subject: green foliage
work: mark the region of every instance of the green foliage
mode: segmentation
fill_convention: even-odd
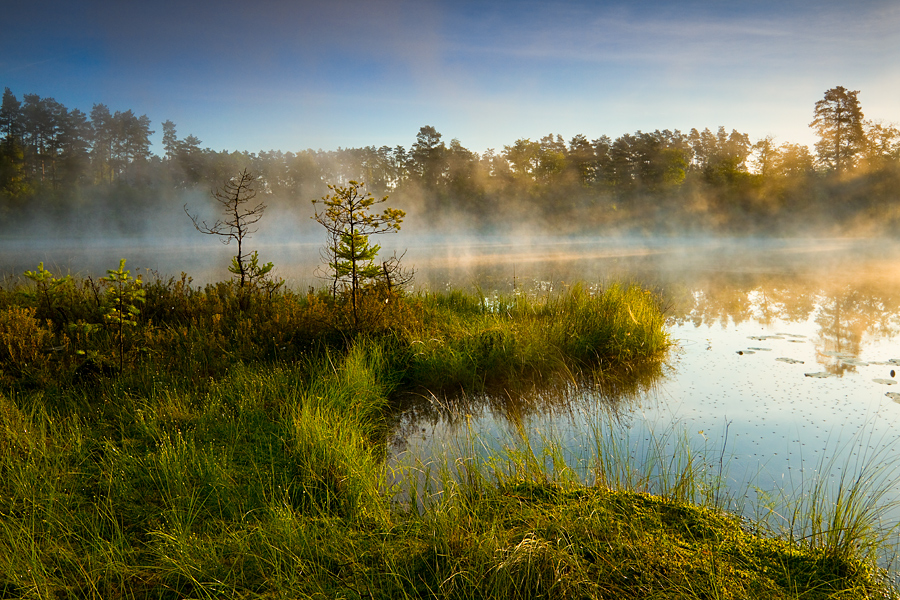
[[[820,139],[815,146],[822,164],[839,175],[853,168],[856,164],[857,158],[866,147],[866,139],[863,129],[864,117],[857,96],[860,91],[850,91],[840,85],[826,91],[823,99],[815,102],[814,119],[809,126],[815,129]]]
[[[534,385],[568,382],[577,377],[605,379],[613,374],[618,366],[628,365],[635,370],[642,361],[654,362],[669,348],[658,297],[638,287],[613,285],[604,290],[589,291],[579,286],[553,297],[532,298],[522,295],[510,298],[498,297],[478,299],[458,292],[431,295],[414,305],[415,312],[397,332],[410,355],[406,360],[408,379],[430,390],[475,389],[527,390]]]
[[[188,277],[138,284],[121,264],[104,279],[103,307],[148,348],[145,360],[123,364],[116,378],[97,377],[89,389],[67,378],[47,356],[50,333],[31,306],[7,306],[0,314],[0,588],[10,597],[233,597],[549,598],[667,597],[864,598],[888,592],[877,568],[854,548],[867,549],[874,512],[827,512],[827,498],[810,510],[817,537],[813,545],[749,533],[738,520],[713,507],[702,456],[669,456],[667,439],[656,440],[648,465],[631,464],[633,446],[612,428],[599,434],[588,458],[598,481],[581,482],[553,439],[536,449],[525,441],[487,456],[476,439],[466,459],[453,465],[400,467],[388,474],[383,460],[388,424],[397,394],[440,378],[426,370],[456,356],[468,371],[455,380],[473,391],[490,380],[510,382],[535,370],[557,368],[562,373],[615,363],[615,353],[648,360],[667,346],[653,295],[626,287],[574,291],[553,299],[481,297],[457,293],[398,296],[377,331],[348,340],[329,327],[347,310],[325,293],[300,295],[281,289],[266,303],[242,311],[234,282],[192,289]],[[93,295],[92,287],[74,283],[60,302],[70,308],[77,330],[93,317],[77,294]],[[80,345],[103,354],[119,340],[102,329],[80,332]],[[29,365],[28,386],[14,365]],[[844,533],[829,537],[824,529],[836,524]],[[863,486],[850,501],[874,491]],[[563,344],[565,337],[590,340]]]
[[[179,139],[173,122],[163,122],[163,156],[153,161],[148,148],[149,120],[128,110],[112,113],[105,104],[96,104],[89,115],[35,94],[26,94],[22,103],[7,88],[0,109],[0,203],[0,225],[6,234],[16,235],[35,213],[72,231],[65,214],[103,211],[125,228],[149,220],[177,196],[219,185],[225,174],[239,172],[249,163],[254,173],[253,185],[267,196],[267,202],[287,207],[324,192],[323,175],[340,181],[365,180],[376,195],[385,193],[426,218],[435,231],[446,222],[466,222],[473,230],[494,231],[521,220],[568,233],[594,233],[600,226],[644,234],[702,232],[738,234],[854,233],[891,235],[900,221],[892,205],[900,158],[897,127],[863,119],[857,92],[831,88],[815,108],[813,125],[820,137],[814,149],[788,141],[775,148],[764,139],[752,144],[747,134],[725,128],[640,131],[590,140],[580,133],[567,142],[558,134],[514,141],[499,152],[472,153],[455,138],[449,142],[432,126],[422,126],[410,147],[367,147],[297,152],[212,151],[191,134]],[[87,220],[79,234],[94,233],[95,223]],[[250,253],[238,252],[238,272]],[[822,176],[829,173],[853,174],[853,178]],[[145,211],[147,219],[135,218],[135,211]],[[336,248],[341,240],[329,240],[329,248]],[[107,202],[113,196],[130,202]],[[46,135],[25,135],[38,130]]]
[[[36,271],[25,271],[24,276],[35,283],[36,289],[35,293],[26,292],[26,297],[36,298],[43,315],[52,321],[57,328],[61,327],[66,321],[68,317],[62,307],[63,301],[69,294],[73,282],[70,274],[58,279],[52,273],[44,268],[43,262],[40,262]]]
[[[271,297],[271,295],[285,283],[282,279],[274,279],[269,276],[275,265],[271,262],[260,264],[259,261],[258,252],[254,251],[250,256],[246,258],[242,265],[237,256],[232,257],[232,262],[228,269],[234,275],[243,277],[245,283],[242,287],[249,288],[250,292],[263,291],[267,297]]]
[[[140,275],[135,279],[125,267],[126,259],[121,259],[118,269],[107,269],[107,276],[100,281],[106,286],[103,314],[105,323],[111,327],[114,332],[117,342],[120,369],[124,367],[126,331],[137,326],[140,313],[138,305],[145,302],[145,292],[142,288],[142,280]],[[85,329],[84,334],[90,333]]]
[[[344,231],[340,234],[338,246],[335,253],[334,262],[328,264],[333,271],[336,279],[354,278],[359,282],[376,279],[381,275],[381,269],[373,263],[381,248],[378,244],[370,244],[368,236]]]
[[[354,329],[360,328],[359,305],[362,291],[383,275],[388,279],[385,283],[390,289],[391,270],[385,264],[381,269],[373,263],[380,249],[379,245],[370,243],[368,236],[399,231],[405,212],[398,209],[386,208],[379,214],[374,212],[373,206],[386,202],[387,196],[377,200],[369,191],[363,191],[365,184],[350,180],[347,186],[328,185],[333,193],[312,201],[314,205],[321,202],[323,207],[321,213],[317,207],[313,218],[325,228],[328,236],[328,242],[324,249],[324,256],[329,268],[335,296],[340,285],[350,294]]]
[[[107,269],[107,276],[100,279],[106,286],[106,306],[104,310],[104,315],[106,322],[117,327],[126,325],[132,327],[137,325],[137,320],[140,314],[140,310],[136,303],[144,303],[146,294],[142,288],[142,279],[140,275],[136,278],[132,277],[129,270],[124,268],[127,259],[121,259],[118,269]]]
[[[134,348],[163,368],[215,376],[234,362],[294,360],[323,347],[342,352],[350,341],[365,334],[387,345],[389,362],[396,366],[400,384],[408,389],[425,388],[433,390],[502,388],[524,390],[535,384],[568,381],[577,376],[608,378],[622,365],[645,361],[649,365],[668,348],[657,298],[637,288],[612,287],[596,291],[579,288],[553,296],[480,297],[454,291],[443,294],[396,295],[383,287],[374,287],[358,300],[355,317],[366,326],[348,335],[346,324],[354,322],[353,304],[334,299],[328,292],[298,294],[283,288],[281,282],[242,288],[230,281],[193,289],[187,276],[148,282],[132,277],[123,262],[96,285],[91,279],[69,282],[51,302],[67,319],[57,331],[54,350],[45,347],[47,382],[57,377],[93,378],[108,371],[108,360],[114,358],[121,372]],[[34,303],[36,298],[11,291],[5,301]],[[257,302],[243,303],[250,292],[259,293]],[[46,321],[35,311],[36,322],[44,329]]]

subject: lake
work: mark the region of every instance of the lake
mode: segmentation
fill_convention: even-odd
[[[702,457],[702,465],[723,479],[733,507],[758,519],[765,515],[777,526],[786,503],[807,496],[822,481],[845,484],[860,473],[871,479],[872,493],[885,492],[884,503],[900,501],[900,488],[894,483],[900,466],[900,375],[900,277],[898,248],[881,241],[839,240],[668,240],[653,242],[570,242],[469,246],[431,255],[423,268],[429,287],[477,286],[485,293],[551,294],[578,280],[600,286],[615,280],[636,281],[659,291],[666,303],[670,336],[676,344],[659,373],[632,386],[550,391],[517,402],[495,398],[423,398],[400,417],[389,450],[389,465],[423,472],[519,447],[526,438],[538,455],[549,443],[589,482],[598,435],[638,464],[674,456],[686,445]],[[891,509],[884,516],[895,520],[900,514]]]
[[[724,480],[735,507],[758,516],[769,506],[776,518],[784,496],[800,497],[822,478],[839,482],[877,464],[885,469],[874,476],[891,502],[900,499],[896,481],[900,432],[900,345],[895,341],[900,328],[900,248],[882,240],[551,239],[399,238],[397,245],[408,249],[404,263],[416,269],[415,286],[436,290],[464,288],[484,293],[552,295],[579,281],[593,288],[615,281],[635,281],[656,290],[664,300],[673,349],[663,365],[629,383],[537,391],[529,398],[417,398],[398,417],[386,460],[391,468],[454,465],[529,441],[535,450],[552,443],[581,477],[589,481],[598,436],[613,439],[622,454],[639,464],[653,454],[672,456],[686,446],[703,456],[701,463]],[[53,271],[100,275],[127,256],[130,269],[150,269],[164,276],[188,272],[196,284],[225,278],[230,247],[163,243],[84,242],[52,247],[31,242],[0,241],[0,273],[11,279],[41,261]],[[317,242],[258,246],[262,260],[272,260],[290,286],[323,285],[313,274],[319,261]]]

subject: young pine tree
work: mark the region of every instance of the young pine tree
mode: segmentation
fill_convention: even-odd
[[[375,260],[381,247],[368,241],[370,235],[399,231],[405,212],[398,209],[386,208],[380,213],[375,212],[374,205],[386,202],[387,196],[377,199],[363,189],[365,184],[350,180],[347,186],[328,185],[333,193],[312,201],[314,205],[323,204],[323,210],[316,209],[313,218],[327,230],[329,242],[323,249],[323,258],[328,266],[335,294],[341,284],[350,294],[354,328],[358,328],[359,322],[358,309],[359,297],[363,288],[369,283],[380,278],[386,269],[376,265]]]

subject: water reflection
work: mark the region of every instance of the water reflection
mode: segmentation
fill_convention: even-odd
[[[401,419],[389,465],[455,463],[524,443],[539,452],[551,440],[588,481],[592,471],[590,451],[600,422],[623,447],[622,452],[642,461],[649,449],[675,452],[682,443],[709,457],[704,463],[710,472],[727,472],[727,488],[737,507],[758,518],[767,512],[775,521],[787,498],[802,498],[821,481],[837,483],[873,461],[888,468],[878,481],[889,491],[887,502],[900,501],[900,484],[894,477],[900,464],[900,393],[895,385],[900,367],[900,347],[894,341],[900,329],[900,276],[893,267],[899,254],[876,244],[838,242],[806,248],[798,246],[665,249],[588,258],[573,252],[564,256],[536,251],[538,257],[527,263],[519,256],[507,263],[497,253],[476,269],[454,271],[452,265],[433,264],[434,286],[474,286],[465,278],[479,276],[479,289],[515,293],[547,294],[564,288],[569,281],[588,280],[601,287],[611,280],[637,281],[660,291],[668,302],[669,328],[678,348],[642,385],[592,389],[588,386],[533,394],[531,398],[480,397],[428,409],[428,419],[419,421],[414,409]],[[896,522],[900,515],[896,510],[885,517]]]
[[[603,414],[620,422],[632,418],[642,399],[653,393],[657,382],[664,377],[667,367],[662,359],[638,363],[617,371],[599,371],[579,374],[578,379],[524,390],[507,390],[497,393],[470,394],[464,393],[437,395],[430,393],[408,394],[399,400],[394,418],[391,451],[396,454],[409,450],[409,440],[413,438],[434,438],[440,444],[442,439],[449,439],[472,427],[474,421],[501,424],[503,429],[514,432],[522,432],[536,419],[573,420],[583,405],[589,404],[601,410]]]
[[[777,274],[737,275],[722,274],[714,280],[705,280],[688,289],[676,283],[665,292],[672,297],[672,324],[682,326],[690,322],[695,328],[718,326],[722,328],[750,323],[769,326],[775,323],[804,323],[812,319],[817,326],[816,339],[817,347],[824,358],[826,352],[860,355],[864,336],[891,337],[900,332],[900,285],[896,279],[886,278],[875,272],[884,267],[880,264],[860,271],[845,273],[846,280],[839,284],[823,280],[814,274],[802,276]],[[838,374],[852,369],[852,365],[822,361]]]

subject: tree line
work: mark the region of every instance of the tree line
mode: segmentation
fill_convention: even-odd
[[[501,149],[478,153],[465,148],[457,138],[448,141],[432,126],[421,127],[410,147],[372,146],[323,150],[239,152],[211,150],[194,135],[179,137],[175,123],[162,122],[162,154],[151,153],[149,139],[154,133],[149,117],[95,103],[89,114],[32,93],[19,100],[7,87],[0,106],[0,215],[8,225],[36,216],[63,218],[71,209],[85,210],[102,197],[104,209],[127,221],[128,216],[169,206],[184,190],[208,190],[247,168],[257,178],[256,187],[269,203],[308,209],[308,201],[327,192],[327,186],[362,180],[374,194],[391,194],[393,203],[435,226],[465,220],[469,228],[488,230],[519,222],[556,228],[573,233],[603,229],[663,233],[690,230],[721,232],[787,232],[801,226],[829,230],[859,227],[873,211],[881,211],[880,229],[889,233],[900,220],[893,206],[900,183],[900,132],[895,126],[865,119],[856,92],[839,87],[828,90],[814,108],[811,125],[819,139],[813,148],[768,137],[757,141],[734,129],[660,130],[594,138],[579,134],[567,141],[556,133],[537,139],[519,139]]]

